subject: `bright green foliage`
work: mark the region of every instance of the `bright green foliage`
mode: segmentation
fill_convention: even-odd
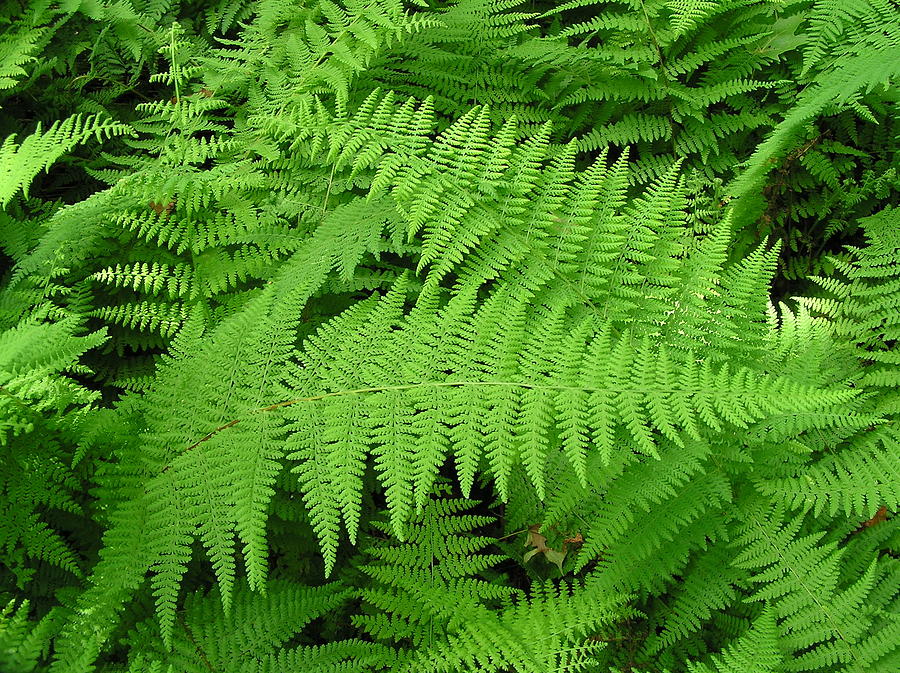
[[[14,673],[538,672],[839,673],[900,670],[900,430],[900,218],[896,162],[900,4],[895,0],[631,0],[554,2],[507,0],[17,0],[0,7],[0,606],[0,671]]]
[[[11,575],[20,590],[34,579],[35,569],[30,561],[39,561],[78,576],[82,575],[81,560],[55,525],[60,513],[83,515],[83,486],[72,466],[72,444],[87,408],[98,396],[62,374],[85,371],[76,361],[84,352],[101,344],[106,338],[99,332],[83,336],[74,336],[75,325],[68,321],[51,324],[28,321],[0,334],[0,445],[4,458],[0,466],[0,559],[6,573]]]
[[[384,661],[387,649],[359,640],[347,640],[316,646],[298,644],[299,634],[312,621],[340,604],[347,592],[333,585],[304,587],[292,582],[271,582],[265,598],[243,586],[236,590],[232,610],[224,615],[219,598],[198,592],[186,599],[183,613],[179,618],[171,650],[161,647],[156,620],[139,623],[127,637],[131,645],[128,672],[177,670],[192,673],[213,670],[227,672],[257,671],[261,673],[273,673],[286,670],[342,673],[369,670],[369,666]]]
[[[40,170],[46,169],[63,154],[70,151],[77,144],[83,142],[92,136],[99,138],[116,133],[125,133],[131,130],[128,126],[108,121],[103,122],[95,117],[82,118],[78,114],[60,123],[54,123],[46,132],[41,133],[40,124],[35,132],[19,144],[15,143],[15,135],[8,136],[0,147],[0,164],[3,168],[3,173],[0,177],[0,205],[6,205],[19,190],[24,188],[26,196],[30,182]]]
[[[628,619],[636,614],[621,604],[628,596],[608,594],[602,585],[595,583],[571,586],[562,581],[558,587],[553,583],[534,585],[530,598],[516,601],[501,610],[490,612],[465,605],[460,610],[466,614],[466,622],[458,632],[432,646],[416,650],[403,657],[393,670],[440,672],[466,670],[497,671],[513,670],[534,673],[550,670],[587,671],[601,662],[591,655],[603,651],[602,638],[594,634],[609,627],[614,619]]]
[[[10,601],[0,612],[0,665],[6,670],[29,673],[38,669],[39,663],[48,650],[49,643],[58,630],[61,621],[55,608],[38,621],[29,620],[29,604],[27,600],[17,605],[15,601]]]
[[[427,501],[421,514],[414,516],[404,530],[405,542],[371,548],[367,552],[378,561],[362,566],[361,571],[373,581],[374,587],[360,590],[362,599],[378,612],[356,616],[353,622],[377,639],[398,642],[408,641],[416,648],[429,647],[459,631],[471,612],[518,592],[509,587],[490,583],[478,576],[505,559],[503,555],[482,553],[493,542],[493,538],[471,535],[472,527],[489,523],[491,519],[463,513],[476,504],[473,500],[435,498]],[[390,535],[389,526],[375,522],[375,527]]]
[[[771,611],[765,610],[754,624],[753,628],[724,651],[721,656],[712,656],[712,665],[700,664],[690,664],[688,670],[692,673],[777,673],[786,669],[783,654],[779,649]]]

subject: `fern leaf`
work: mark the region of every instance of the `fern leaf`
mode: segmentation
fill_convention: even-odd
[[[63,155],[93,136],[98,140],[115,135],[134,134],[133,129],[128,125],[94,116],[86,116],[76,114],[63,121],[54,122],[45,132],[39,127],[20,143],[16,143],[14,135],[6,137],[0,147],[0,166],[4,167],[0,175],[0,207],[6,206],[21,189],[27,198],[30,182],[41,170],[45,170]]]

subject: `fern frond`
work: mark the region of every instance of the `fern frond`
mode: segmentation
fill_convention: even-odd
[[[450,672],[465,668],[500,672],[509,668],[530,673],[541,673],[548,670],[584,670],[596,662],[590,656],[603,649],[604,643],[587,637],[610,626],[615,621],[635,615],[634,611],[623,605],[623,597],[609,595],[602,582],[588,580],[583,584],[549,583],[533,585],[530,595],[495,613],[484,610],[469,610],[469,617],[461,626],[458,633],[433,646],[419,649],[402,658],[396,670]]]
[[[874,623],[880,620],[878,608],[867,600],[882,573],[895,571],[892,567],[884,566],[874,559],[869,567],[846,583],[841,576],[842,552],[834,542],[820,543],[824,533],[802,534],[803,519],[786,517],[785,507],[760,504],[742,511],[743,521],[734,544],[742,549],[733,564],[754,571],[754,582],[759,586],[751,600],[771,602],[783,644],[796,654],[790,666],[790,670],[813,671],[840,663],[852,670],[863,670],[864,662],[870,656],[865,640]]]
[[[894,457],[900,437],[892,426],[884,426],[871,429],[867,429],[850,440],[845,447],[803,467],[803,475],[761,482],[757,488],[770,497],[789,503],[793,507],[812,510],[816,517],[825,512],[831,517],[842,511],[847,516],[872,517],[882,505],[892,511],[898,511],[898,487],[900,476]]]
[[[405,542],[372,547],[366,550],[372,561],[361,567],[362,572],[373,580],[373,585],[360,591],[360,595],[370,608],[365,613],[354,617],[353,622],[377,639],[396,642],[410,642],[416,648],[428,646],[460,628],[459,610],[463,606],[482,606],[517,593],[513,589],[488,582],[479,576],[486,570],[504,560],[503,555],[483,553],[492,542],[492,538],[472,534],[473,529],[491,522],[490,518],[467,513],[476,503],[471,501],[438,497],[427,500],[421,512],[413,516],[403,530]],[[375,527],[385,533],[391,532],[391,526],[374,522]],[[439,603],[433,599],[439,596],[443,597]]]
[[[153,670],[153,666],[176,666],[187,673],[206,671],[212,668],[223,673],[245,671],[251,666],[262,673],[273,673],[284,670],[304,670],[340,673],[369,670],[369,666],[382,664],[389,661],[389,650],[358,640],[345,640],[322,646],[294,645],[290,642],[312,621],[339,606],[347,597],[347,590],[339,585],[308,587],[292,582],[272,581],[264,598],[243,585],[235,590],[233,607],[230,613],[223,612],[220,597],[197,592],[187,598],[173,637],[172,651],[168,652],[159,647],[158,626],[150,622],[141,623],[131,632],[130,671]]]
[[[216,573],[224,606],[228,607],[235,576],[235,534],[241,543],[251,589],[263,590],[267,567],[265,532],[268,505],[284,451],[279,440],[282,431],[277,414],[255,413],[239,429],[241,433],[222,434],[222,430],[239,424],[229,422],[278,398],[278,365],[293,354],[293,334],[299,320],[300,309],[338,263],[342,253],[340,229],[348,224],[341,216],[326,222],[282,270],[280,279],[250,301],[245,309],[224,321],[199,352],[170,360],[160,371],[155,385],[143,397],[148,409],[172,409],[180,420],[165,413],[155,416],[141,440],[141,469],[147,481],[143,490],[122,506],[122,525],[110,529],[105,558],[97,569],[117,573],[117,589],[88,598],[91,602],[79,608],[85,617],[94,609],[113,610],[120,594],[150,571],[164,641],[171,644],[179,584],[191,555],[190,545],[195,536],[203,542]],[[220,390],[221,371],[232,371],[227,381],[254,381],[253,387],[222,390],[218,396],[195,395],[199,390]],[[97,647],[107,636],[105,619],[98,624]],[[136,506],[146,512],[137,520],[127,514]],[[143,553],[135,556],[133,548],[135,537],[141,541]],[[376,218],[372,226],[382,227],[383,221]]]
[[[840,108],[851,103],[859,91],[867,91],[899,74],[897,55],[900,51],[900,43],[867,50],[843,58],[835,68],[817,79],[816,83],[807,87],[797,99],[796,103],[765,142],[758,146],[751,157],[746,161],[747,169],[733,181],[729,188],[730,195],[747,200],[768,172],[802,125],[829,108]],[[744,218],[749,216],[749,212],[740,214]]]
[[[0,611],[0,665],[6,670],[27,673],[37,670],[41,660],[48,650],[52,639],[58,631],[61,623],[60,615],[56,611],[52,611],[39,620],[29,619],[30,605],[27,599],[17,604],[17,600],[10,600]]]
[[[0,147],[0,208],[6,205],[22,189],[27,198],[30,182],[41,170],[45,170],[63,155],[93,136],[98,141],[115,135],[134,134],[133,129],[128,125],[95,115],[87,116],[76,114],[63,121],[54,122],[46,131],[42,131],[39,124],[36,131],[17,144],[15,135],[7,136]]]
[[[877,0],[870,2],[851,1],[846,3],[840,3],[829,0],[816,0],[808,19],[808,40],[803,50],[803,68],[800,75],[805,76],[828,56],[841,56],[875,46],[887,44],[900,45],[900,7],[890,0]]]
[[[711,665],[690,663],[688,669],[690,673],[766,673],[776,673],[785,670],[785,659],[778,643],[776,626],[773,611],[768,607],[754,622],[752,628],[720,654],[711,656]]]

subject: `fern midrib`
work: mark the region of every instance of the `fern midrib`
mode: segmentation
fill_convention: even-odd
[[[335,391],[312,396],[287,400],[251,410],[249,414],[264,413],[306,402],[313,402],[335,397],[391,391],[447,387],[484,386],[505,386],[526,389],[556,391],[595,392],[615,391],[621,393],[655,393],[672,394],[686,391],[681,388],[655,387],[588,386],[554,385],[509,381],[431,381],[409,384],[365,387]],[[248,416],[243,416],[232,420],[214,429],[178,454],[181,455],[200,446],[222,432],[238,424]],[[722,391],[716,388],[690,388],[690,394],[712,394]],[[167,472],[172,466],[171,462],[162,468],[161,472]]]

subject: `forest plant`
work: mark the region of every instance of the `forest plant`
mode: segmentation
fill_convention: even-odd
[[[552,3],[487,0],[142,1],[41,3],[21,0],[0,16],[0,247],[4,261],[0,306],[0,668],[23,672],[528,671],[704,672],[887,671],[900,667],[897,326],[900,249],[894,158],[900,9],[896,2],[629,0]]]

